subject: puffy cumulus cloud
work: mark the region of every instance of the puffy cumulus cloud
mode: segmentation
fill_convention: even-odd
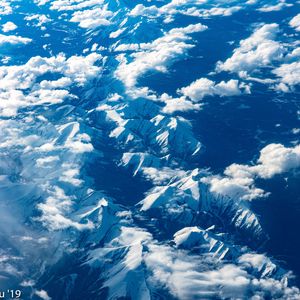
[[[201,179],[202,182],[210,185],[210,191],[213,193],[224,195],[234,198],[241,198],[245,200],[251,200],[262,197],[266,196],[265,192],[261,189],[254,187],[254,179],[251,177],[235,177],[211,176],[213,177],[208,177]]]
[[[42,222],[45,226],[51,230],[62,230],[68,228],[73,227],[78,230],[91,229],[93,228],[93,223],[90,221],[84,224],[76,222],[65,216],[66,214],[70,213],[73,204],[72,197],[66,195],[63,189],[58,187],[54,187],[54,189],[47,192],[50,194],[45,203],[41,203],[36,206],[42,213],[41,217],[35,219]]]
[[[185,14],[196,17],[201,17],[208,18],[216,16],[230,16],[235,13],[241,10],[243,8],[240,6],[233,6],[231,7],[213,7],[209,9],[201,9],[199,10],[195,8],[189,9]]]
[[[152,274],[148,280],[148,284],[162,286],[168,289],[172,295],[180,299],[264,299],[267,297],[274,299],[297,299],[300,295],[299,290],[295,287],[287,287],[288,274],[283,276],[282,280],[278,280],[267,277],[262,278],[256,273],[253,274],[247,270],[246,261],[256,261],[245,257],[241,259],[241,264],[227,264],[215,263],[207,256],[193,256],[189,255],[184,251],[176,251],[170,247],[152,244],[148,245],[149,251],[144,258],[145,264]]]
[[[173,0],[166,4],[160,7],[158,7],[154,5],[146,7],[142,4],[137,5],[131,10],[130,15],[133,16],[141,16],[141,15],[150,17],[153,16],[157,17],[157,16],[165,14],[174,14],[186,12],[187,11],[183,8],[193,5],[191,6],[197,6],[202,5],[207,2],[206,1],[207,0]]]
[[[79,26],[86,29],[95,29],[101,26],[107,26],[111,24],[110,18],[113,16],[113,12],[108,10],[108,5],[102,0],[87,0],[89,1],[81,0],[75,0],[71,1],[63,0],[56,0],[51,3],[51,9],[61,11],[72,11],[72,16],[70,20],[72,22],[79,23]]]
[[[109,18],[113,16],[113,13],[107,9],[107,5],[104,5],[103,8],[96,8],[88,10],[78,11],[74,12],[70,21],[73,22],[79,23],[79,26],[83,28],[90,29],[94,29],[101,26],[107,26],[111,24]]]
[[[15,116],[19,108],[35,105],[60,103],[67,97],[74,97],[69,92],[69,88],[71,84],[81,86],[85,84],[97,75],[101,69],[100,67],[93,65],[102,57],[94,53],[87,56],[73,56],[67,59],[63,54],[53,57],[48,58],[36,57],[32,57],[26,64],[17,66],[0,66],[0,79],[2,83],[0,90],[0,113],[5,116]],[[38,83],[38,78],[49,73],[60,74],[62,77],[57,80],[50,81],[44,80]]]
[[[158,95],[153,91],[145,87],[143,88],[136,88],[132,91],[127,92],[129,95],[134,98],[142,97],[150,100],[163,103],[164,105],[161,111],[166,114],[173,114],[177,112],[196,111],[202,109],[202,103],[198,103],[204,98],[210,96],[227,97],[240,95],[244,93],[251,93],[250,85],[248,85],[242,82],[241,83],[237,80],[222,81],[218,83],[206,78],[201,78],[189,84],[189,86],[181,88],[176,91],[179,96],[174,98],[166,93],[161,94],[163,95]]]
[[[172,114],[176,112],[196,111],[201,109],[201,104],[197,103],[194,103],[185,97],[175,98],[172,97],[166,94],[163,94],[160,98],[160,100],[164,102],[165,106],[163,107],[162,111],[167,114]]]
[[[83,85],[85,84],[90,80],[97,76],[100,71],[101,71],[101,67],[95,65],[95,63],[101,59],[102,57],[101,55],[94,53],[92,53],[86,56],[71,56],[70,58],[66,59],[66,62],[62,73],[69,78],[79,85]]]
[[[284,49],[282,45],[278,42],[274,40],[279,30],[279,25],[274,23],[272,24],[266,24],[257,29],[250,37],[244,40],[240,41],[240,47],[235,49],[233,55],[224,62],[218,62],[217,67],[217,71],[223,71],[236,72],[240,74],[240,76],[245,76],[248,72],[252,72],[258,68],[264,67],[270,65],[274,61],[282,59],[284,53]]]
[[[272,177],[275,175],[280,174],[284,172],[288,172],[290,170],[294,168],[298,168],[300,165],[300,147],[299,145],[292,148],[287,148],[280,144],[270,144],[261,150],[257,165],[249,168],[251,171],[256,173],[259,177],[267,179]]]
[[[66,77],[62,77],[57,80],[51,80],[53,81],[45,80],[41,81],[40,84],[41,88],[50,90],[60,88],[65,88],[71,85],[72,84],[72,80],[70,78]]]
[[[5,0],[1,0],[0,3],[0,15],[7,15],[11,14],[13,10],[12,9],[11,4],[10,6],[10,1]]]
[[[157,101],[163,102],[165,105],[162,111],[168,114],[172,114],[179,111],[183,112],[193,110],[201,110],[201,103],[197,103],[205,97],[210,96],[220,96],[220,97],[241,95],[243,93],[250,93],[250,86],[241,83],[237,80],[222,81],[218,83],[206,78],[201,78],[191,83],[189,86],[177,90],[177,93],[182,97],[174,98],[167,94],[163,94],[159,97],[157,97]]]
[[[27,25],[39,27],[44,30],[45,28],[44,26],[45,24],[50,22],[51,20],[48,15],[42,14],[32,14],[25,17],[24,20],[29,21],[31,22],[27,24]]]
[[[174,169],[167,167],[160,168],[150,167],[145,167],[142,169],[143,175],[147,179],[152,181],[155,185],[162,185],[167,183],[172,179],[178,177],[182,177],[185,175],[185,171],[178,169]]]
[[[215,193],[227,195],[233,197],[240,197],[244,199],[249,200],[268,195],[264,191],[255,187],[255,178],[269,179],[276,175],[284,173],[296,168],[300,167],[300,145],[291,148],[285,147],[280,144],[270,144],[261,150],[259,159],[255,165],[247,165],[233,164],[226,168],[224,172],[224,176],[215,176],[204,178],[202,181],[210,184],[210,190]]]
[[[296,85],[300,84],[300,62],[298,61],[296,62],[295,62],[283,64],[279,67],[273,70],[273,73],[280,78],[280,82],[277,86],[277,89],[282,91],[284,92],[288,92]]]
[[[165,19],[164,22],[168,23],[173,21],[172,16],[178,14],[180,14],[197,17],[227,16],[229,16],[243,8],[236,5],[230,6],[230,3],[224,7],[217,3],[210,3],[205,0],[171,0],[168,4],[158,7],[154,5],[146,7],[142,4],[138,4],[130,11],[130,16],[146,16],[150,18],[157,18],[164,15]],[[209,7],[204,7],[204,5],[207,6]]]
[[[104,2],[104,0],[55,0],[51,2],[51,9],[61,11],[66,11],[71,10],[69,11],[75,10],[79,10],[92,7],[98,5],[102,5]]]
[[[2,25],[2,31],[4,32],[15,31],[13,30],[17,29],[17,25],[12,22],[9,21]]]
[[[239,84],[238,80],[221,81],[221,82],[216,84],[215,82],[206,78],[200,78],[192,83],[188,86],[180,89],[178,92],[196,102],[202,100],[206,96],[218,96],[222,97],[227,96],[234,96],[242,94],[241,88],[245,88],[244,84]],[[250,88],[246,85],[246,91],[250,93]]]
[[[297,15],[290,20],[289,25],[294,28],[296,29],[294,30],[300,31],[300,14]]]
[[[266,4],[259,8],[258,7],[258,11],[265,12],[279,11],[287,7],[290,7],[294,5],[289,3],[288,2],[287,4],[285,0],[278,0],[280,1],[276,4],[272,5]]]
[[[120,63],[114,75],[123,82],[128,89],[135,86],[139,77],[150,71],[167,72],[167,66],[173,61],[186,54],[187,50],[194,46],[186,41],[190,40],[189,34],[206,30],[208,28],[201,24],[195,24],[180,28],[175,28],[164,34],[164,36],[155,40],[150,43],[144,43],[139,45],[139,51],[130,55],[131,60],[128,62],[124,55],[119,57]],[[114,50],[116,51],[123,50],[118,47]]]
[[[52,299],[45,290],[37,290],[33,293],[36,293],[34,294],[40,298],[40,299],[45,300],[50,300]]]
[[[59,177],[59,181],[69,183],[74,186],[78,186],[82,185],[83,181],[84,180],[79,179],[78,177],[80,174],[79,170],[75,168],[72,168],[72,165],[70,165],[70,168],[66,169],[68,170],[63,171],[62,175]]]
[[[14,45],[27,44],[31,42],[33,41],[29,38],[22,37],[20,36],[10,35],[6,35],[0,34],[0,46],[9,45]]]

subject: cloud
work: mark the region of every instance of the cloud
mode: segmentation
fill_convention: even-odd
[[[160,99],[165,103],[165,105],[161,111],[167,114],[173,114],[176,112],[196,111],[201,109],[201,104],[197,103],[194,103],[186,98],[187,97],[173,98],[166,94],[163,94]]]
[[[104,286],[108,288],[108,294],[110,298],[130,297],[134,299],[150,299],[150,291],[154,293],[161,292],[162,289],[171,296],[182,300],[195,299],[237,299],[241,298],[262,299],[269,296],[273,299],[287,299],[299,296],[299,290],[295,287],[290,287],[286,284],[291,274],[282,272],[279,279],[270,278],[270,273],[262,273],[264,269],[269,271],[273,264],[262,255],[248,253],[239,257],[238,261],[220,261],[207,254],[196,255],[190,253],[194,250],[192,246],[188,251],[157,243],[149,233],[135,227],[120,226],[119,234],[103,246],[89,252],[87,263],[92,267],[100,269],[104,280]],[[138,289],[131,289],[133,283],[138,283]],[[116,258],[112,264],[111,257]]]
[[[289,24],[291,27],[295,28],[296,31],[300,31],[300,14],[297,15],[290,20]]]
[[[279,27],[277,23],[263,25],[259,28],[248,38],[240,42],[240,47],[235,49],[233,53],[232,57],[228,58],[225,62],[219,62],[217,65],[217,71],[226,71],[239,73],[239,74],[244,76],[248,73],[254,71],[258,68],[264,67],[270,65],[274,61],[282,59],[284,51],[283,46],[278,42],[274,40],[279,31]]]
[[[50,187],[48,191],[49,196],[44,203],[38,203],[37,208],[41,211],[42,215],[34,219],[40,222],[50,230],[63,230],[69,228],[74,228],[78,230],[82,230],[91,229],[95,226],[93,224],[90,220],[86,223],[81,223],[74,221],[70,218],[66,217],[71,211],[73,204],[72,197],[65,194],[64,190],[56,186],[52,188]]]
[[[47,15],[43,14],[32,14],[25,17],[24,20],[29,21],[33,21],[30,23],[35,22],[32,24],[27,24],[27,25],[39,27],[43,30],[45,30],[44,24],[49,23],[51,20]]]
[[[53,125],[46,119],[39,116],[33,116],[35,126],[32,125],[33,120],[27,120],[17,121],[9,119],[1,121],[0,144],[1,152],[8,153],[14,149],[14,154],[21,158],[19,163],[27,167],[18,169],[18,167],[10,163],[0,164],[1,174],[6,174],[9,172],[18,173],[25,183],[18,185],[23,192],[22,193],[30,193],[29,197],[33,197],[37,201],[31,201],[28,205],[28,219],[33,210],[39,209],[40,216],[34,218],[34,221],[40,221],[49,231],[60,230],[70,228],[80,230],[91,229],[94,225],[88,218],[84,218],[84,220],[75,214],[78,191],[83,194],[84,182],[81,175],[81,167],[83,163],[83,154],[95,150],[90,142],[90,137],[83,131],[83,127],[77,122],[69,122],[65,121],[63,125]],[[17,183],[8,181],[7,186],[13,189]],[[24,203],[17,203],[19,198],[13,197],[18,205],[24,205]],[[15,140],[19,141],[17,147],[15,145]],[[25,197],[21,194],[20,198]],[[3,179],[0,175],[0,181]]]
[[[12,7],[10,6],[10,2],[6,0],[1,0],[0,3],[0,15],[8,15],[12,13]]]
[[[62,77],[57,80],[50,81],[46,80],[41,81],[40,83],[40,87],[44,89],[48,89],[48,90],[60,88],[66,88],[72,85],[72,81],[70,78],[66,77]]]
[[[294,63],[287,64],[283,64],[279,67],[273,70],[273,72],[276,76],[280,77],[280,82],[277,86],[278,89],[284,92],[289,92],[291,87],[292,88],[300,83],[300,62],[292,62]]]
[[[258,160],[258,165],[249,168],[254,172],[260,177],[266,179],[273,177],[275,175],[287,172],[292,169],[300,167],[300,145],[296,146],[292,148],[287,148],[280,144],[271,144],[261,149],[260,156]]]
[[[111,23],[109,19],[113,15],[112,12],[107,9],[107,5],[106,5],[102,8],[95,8],[93,9],[74,12],[71,19],[69,20],[72,22],[79,23],[79,26],[83,28],[90,29],[94,29],[101,26],[109,26]]]
[[[52,0],[34,0],[34,3],[38,5],[38,6],[42,6],[46,4]]]
[[[200,110],[202,106],[199,102],[204,98],[208,96],[217,96],[222,97],[237,96],[243,93],[250,93],[250,86],[246,85],[242,83],[240,84],[238,80],[221,81],[219,84],[209,79],[205,78],[201,78],[189,84],[189,86],[178,89],[177,93],[182,97],[174,98],[165,93],[160,96],[156,100],[164,103],[165,105],[162,110],[165,114],[172,114],[176,112],[180,112],[193,111]]]
[[[285,275],[282,280],[278,280],[266,277],[262,278],[256,273],[247,272],[247,268],[244,264],[250,259],[245,257],[241,259],[241,265],[232,263],[222,264],[217,263],[207,256],[195,256],[189,255],[184,251],[176,251],[166,246],[148,245],[149,251],[145,256],[145,263],[147,267],[151,272],[151,276],[147,282],[151,284],[166,287],[172,295],[180,299],[241,299],[263,299],[269,296],[273,299],[295,299],[300,296],[299,291],[296,287],[290,287],[286,286],[285,282],[289,275]],[[213,268],[209,267],[212,263]]]
[[[180,28],[175,28],[164,34],[164,36],[155,40],[150,43],[144,43],[139,45],[139,51],[130,55],[132,61],[128,62],[124,56],[120,57],[120,64],[115,72],[115,76],[123,82],[127,88],[135,86],[137,82],[137,79],[149,71],[167,72],[167,66],[173,61],[186,54],[187,50],[194,46],[186,41],[190,40],[189,34],[206,30],[208,28],[201,24],[195,24]],[[117,47],[115,51],[119,51]]]
[[[4,32],[15,31],[13,30],[17,29],[17,25],[12,22],[6,22],[6,23],[2,25],[2,31]]]
[[[114,14],[108,9],[108,5],[102,0],[75,0],[77,1],[56,0],[51,3],[50,10],[65,11],[71,11],[72,15],[70,21],[70,22],[79,23],[79,27],[87,29],[95,29],[102,26],[107,26],[111,25],[110,19]]]
[[[105,0],[56,0],[51,2],[51,9],[54,10],[62,11],[75,10],[81,10],[87,8],[88,8],[99,5],[103,5],[104,1]]]
[[[269,179],[275,176],[300,167],[300,145],[291,148],[285,147],[280,144],[269,144],[260,151],[260,156],[258,159],[256,164],[252,165],[233,164],[226,168],[224,172],[224,176],[213,176],[202,179],[203,182],[210,184],[210,190],[215,193],[226,195],[233,197],[240,197],[246,200],[250,200],[268,195],[262,190],[255,187],[255,178]]]
[[[28,44],[29,43],[33,41],[29,38],[22,37],[20,36],[10,35],[6,35],[0,34],[0,46],[7,45],[9,44],[12,45]]]
[[[176,0],[172,0],[167,4],[160,7],[153,5],[147,7],[141,4],[136,5],[130,12],[130,16],[145,16],[149,18],[158,18],[162,16],[165,18],[164,22],[168,23],[173,21],[172,15],[180,14],[197,17],[203,17],[208,18],[214,16],[230,16],[234,13],[242,9],[242,6],[232,6],[220,7],[219,4],[213,3],[211,4],[204,0],[182,0],[180,1]],[[210,8],[203,8],[204,5],[208,6],[210,4]]]
[[[52,299],[45,290],[37,290],[35,291],[35,295],[36,295],[41,299],[46,300],[50,300]]]
[[[216,83],[206,78],[200,78],[189,85],[189,86],[179,89],[178,92],[188,98],[195,102],[200,101],[206,96],[220,96],[220,97],[241,95],[241,91],[242,85],[240,85],[238,80],[221,81],[220,83]],[[249,93],[249,87],[248,90]]]
[[[7,116],[12,116],[17,114],[19,108],[36,105],[47,104],[54,104],[61,103],[66,97],[75,97],[68,92],[71,85],[82,86],[91,80],[100,72],[101,68],[94,65],[101,57],[99,54],[93,53],[87,56],[73,56],[67,59],[63,54],[53,57],[48,58],[36,57],[32,57],[26,64],[17,66],[0,66],[0,78],[1,82],[0,91],[0,114]],[[51,81],[44,80],[37,82],[38,78],[49,73],[61,75],[61,78]]]
[[[266,4],[259,8],[257,10],[261,12],[266,12],[279,11],[286,7],[290,7],[294,5],[292,4],[286,3],[286,1],[284,0],[279,0],[279,2],[278,3],[274,5],[270,5]]]
[[[67,164],[67,170],[63,171],[63,172],[59,178],[58,180],[62,182],[65,182],[78,187],[82,185],[83,181],[84,180],[79,179],[80,172],[76,167],[76,165],[74,169],[72,166],[72,164]],[[65,167],[64,165],[63,167]]]

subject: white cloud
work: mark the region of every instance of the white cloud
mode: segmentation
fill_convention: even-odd
[[[283,56],[284,49],[282,45],[274,39],[279,31],[279,27],[277,23],[263,25],[259,28],[248,38],[240,42],[240,47],[235,49],[233,55],[224,62],[219,62],[217,66],[217,71],[225,71],[236,72],[243,76],[249,72],[256,70],[257,68],[264,67],[270,65],[273,61],[280,60]]]
[[[186,43],[186,41],[190,40],[189,34],[202,31],[207,29],[207,27],[201,24],[194,24],[196,25],[191,25],[181,28],[175,28],[166,33],[163,37],[157,39],[150,43],[139,44],[140,51],[136,53],[131,54],[132,61],[128,63],[124,56],[123,56],[115,73],[115,76],[119,79],[129,88],[135,86],[138,78],[147,72],[153,70],[161,72],[167,72],[167,66],[173,61],[186,54],[187,50],[193,47],[191,43]]]
[[[18,66],[0,66],[0,78],[1,82],[0,91],[0,115],[11,116],[16,114],[19,108],[35,105],[60,103],[67,97],[73,97],[68,90],[71,83],[80,86],[84,85],[98,74],[101,68],[93,65],[102,57],[94,52],[86,57],[80,56],[73,56],[67,59],[63,54],[53,57],[48,58],[36,57],[32,57],[26,64]],[[62,77],[57,80],[36,82],[39,77],[48,73],[52,73],[61,74]]]
[[[215,82],[206,78],[200,78],[192,83],[188,86],[180,89],[178,92],[196,102],[202,100],[206,96],[214,96],[214,95],[222,97],[227,96],[234,96],[239,95],[243,92],[241,90],[242,86],[240,85],[238,80],[230,80],[226,82],[224,81],[216,84]]]
[[[27,44],[31,42],[32,40],[29,38],[22,37],[20,36],[10,35],[6,35],[0,34],[0,46],[7,45],[9,44],[12,45]]]
[[[59,157],[57,156],[46,156],[48,157],[38,158],[36,161],[36,163],[37,167],[42,168],[43,168],[51,166],[51,163],[55,163],[55,162],[59,161]]]
[[[230,16],[235,13],[241,10],[243,8],[240,6],[233,6],[231,7],[214,7],[209,9],[205,9],[199,10],[194,8],[189,10],[188,10],[186,14],[189,15],[197,17],[202,17],[209,18],[215,16]]]
[[[187,97],[173,98],[168,95],[164,94],[161,96],[161,100],[165,103],[165,105],[162,110],[164,113],[168,114],[172,114],[176,112],[195,111],[200,110],[202,105],[198,103],[194,103],[186,98]]]
[[[179,111],[183,112],[193,110],[200,110],[202,105],[199,103],[204,97],[211,96],[217,96],[224,97],[241,95],[243,93],[250,93],[250,86],[246,85],[242,83],[240,84],[238,80],[221,81],[220,83],[216,83],[213,81],[206,78],[201,78],[191,83],[189,86],[177,90],[177,93],[182,96],[177,98],[173,98],[167,94],[163,94],[159,97],[157,97],[156,101],[163,102],[165,105],[162,110],[165,114],[172,114]]]
[[[110,33],[109,37],[112,38],[117,38],[124,32],[125,28],[120,28],[122,29],[119,29],[115,31]]]
[[[17,25],[12,22],[6,22],[6,23],[2,25],[2,31],[4,32],[15,31],[13,30],[17,29]]]
[[[290,287],[286,284],[291,274],[282,272],[279,279],[273,279],[269,277],[269,273],[263,271],[263,276],[260,271],[264,268],[268,270],[272,268],[272,263],[262,255],[251,253],[241,256],[238,262],[234,263],[218,261],[208,254],[194,255],[190,252],[166,245],[157,244],[149,233],[138,228],[121,226],[119,230],[120,234],[115,237],[103,247],[97,248],[90,252],[87,264],[101,269],[105,281],[104,286],[108,288],[108,297],[117,298],[129,296],[133,299],[150,299],[150,291],[155,293],[164,289],[174,297],[182,300],[195,299],[263,299],[269,296],[273,299],[297,299],[300,291],[295,287]],[[112,257],[116,258],[112,266],[108,263]],[[138,284],[138,289],[131,289],[133,283]],[[219,250],[217,246],[213,244]]]
[[[156,17],[160,15],[169,14],[175,14],[187,11],[183,7],[193,5],[197,6],[201,5],[207,1],[205,0],[182,0],[180,1],[176,0],[172,0],[167,4],[160,7],[153,5],[149,7],[145,7],[143,4],[139,4],[134,7],[130,13],[131,16],[141,16]]]
[[[210,8],[203,8],[203,4],[210,4],[205,0],[171,0],[168,4],[158,7],[154,5],[146,7],[142,4],[138,4],[131,10],[130,15],[133,16],[146,16],[149,18],[157,18],[163,16],[165,17],[164,23],[168,23],[173,21],[172,15],[180,14],[197,17],[204,17],[206,18],[214,16],[230,16],[234,13],[242,9],[242,6],[232,6],[220,7],[219,4],[212,3]]]
[[[249,200],[268,195],[263,191],[255,186],[255,178],[269,179],[276,175],[281,174],[300,167],[300,147],[299,145],[292,148],[287,148],[280,144],[270,144],[261,150],[259,159],[255,165],[247,165],[233,164],[226,168],[224,172],[224,176],[213,176],[202,179],[203,182],[210,184],[210,190],[215,193],[227,195],[233,197],[240,197],[244,199]]]
[[[296,29],[294,30],[300,31],[300,14],[297,15],[290,20],[289,25],[294,28]]]
[[[151,272],[151,278],[147,281],[155,286],[158,285],[167,288],[175,298],[186,300],[193,299],[263,299],[269,296],[273,299],[297,299],[299,296],[299,290],[295,287],[288,287],[285,283],[289,276],[285,274],[282,280],[277,280],[269,278],[261,278],[248,273],[246,263],[250,261],[250,257],[245,257],[241,259],[241,265],[235,264],[214,264],[213,270],[209,265],[213,261],[207,256],[192,256],[183,251],[174,251],[171,247],[163,246],[158,246],[152,244],[148,246],[148,252],[145,256],[145,263],[147,267]],[[250,262],[255,262],[253,258]]]
[[[36,295],[40,298],[44,300],[50,300],[52,299],[45,290],[37,290],[35,291],[35,295]]]
[[[277,4],[271,5],[266,4],[259,8],[258,7],[258,11],[265,12],[279,11],[286,7],[290,7],[294,5],[292,4],[286,3],[286,1],[284,0],[279,0],[279,2]]]
[[[62,175],[59,177],[59,181],[68,183],[74,186],[75,186],[79,187],[83,182],[84,181],[78,178],[80,174],[79,170],[76,168],[72,168],[72,165],[69,165],[67,170],[63,171]]]
[[[34,3],[38,5],[38,6],[42,6],[46,4],[52,0],[34,0]]]
[[[51,3],[51,9],[61,11],[72,11],[72,16],[69,22],[79,23],[79,26],[86,29],[95,29],[102,26],[107,26],[111,25],[110,19],[113,15],[113,12],[109,11],[107,3],[106,5],[103,0],[70,0],[72,1],[66,0],[56,0]]]
[[[94,29],[101,26],[109,26],[111,23],[109,19],[111,17],[112,17],[113,13],[107,9],[107,5],[106,5],[102,8],[96,8],[88,10],[78,11],[74,12],[70,21],[73,22],[79,23],[79,26],[83,28],[90,29]]]
[[[76,10],[80,10],[98,5],[102,5],[104,2],[104,0],[56,0],[51,2],[51,9],[61,11]]]
[[[78,230],[84,230],[93,228],[93,223],[89,221],[83,224],[78,222],[74,221],[66,216],[69,212],[70,214],[73,204],[72,197],[65,194],[64,190],[56,186],[52,191],[51,189],[47,192],[51,195],[46,199],[45,203],[38,203],[37,208],[41,211],[42,215],[36,219],[44,224],[48,229],[53,230],[61,230],[66,229],[72,227]]]
[[[51,89],[64,88],[68,87],[72,84],[72,80],[70,78],[66,77],[61,77],[60,79],[51,81],[45,80],[41,81],[40,83],[40,87],[44,89]]]
[[[261,150],[257,165],[250,168],[253,171],[261,178],[270,178],[275,175],[283,173],[288,171],[294,168],[298,168],[300,165],[300,145],[293,148],[287,148],[280,144],[270,144]]]
[[[12,9],[10,5],[10,2],[6,0],[1,0],[0,3],[0,15],[8,15],[12,13]]]
[[[33,21],[35,22],[33,26],[44,28],[43,25],[50,22],[51,20],[47,15],[43,14],[32,14],[25,17],[24,20],[29,21]]]
[[[273,72],[276,76],[280,77],[280,82],[277,86],[277,90],[278,89],[284,92],[289,92],[291,88],[296,85],[300,84],[300,63],[298,60],[297,62],[293,62],[289,64],[283,64],[279,67],[273,70]]]

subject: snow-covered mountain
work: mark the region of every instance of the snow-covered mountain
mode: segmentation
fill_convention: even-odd
[[[269,251],[267,244],[273,237],[267,226],[269,221],[254,206],[271,196],[273,178],[299,178],[298,171],[300,164],[298,92],[299,78],[299,4],[286,1],[220,1],[190,0],[174,1],[74,0],[0,1],[0,60],[0,237],[0,293],[9,289],[22,291],[21,299],[67,300],[84,299],[300,299],[300,292],[288,262]],[[230,121],[253,105],[253,97],[266,102],[257,104],[234,128]],[[291,123],[277,118],[277,103],[286,103],[283,109],[286,120],[293,116]],[[260,113],[268,103],[269,114],[275,113],[268,123]],[[285,127],[275,139],[271,133],[270,126],[273,121],[275,128]]]

